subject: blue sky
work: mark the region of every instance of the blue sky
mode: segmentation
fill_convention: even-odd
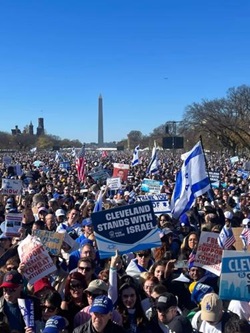
[[[212,99],[225,96],[228,89],[250,83],[250,22],[249,18],[250,0],[188,0],[33,0],[0,0],[0,110],[1,114],[0,131],[8,132],[17,125],[22,130],[31,120],[36,128],[38,117],[43,117],[46,131],[61,138],[78,139],[85,142],[97,141],[98,96],[102,93],[104,114],[104,141],[118,141],[126,137],[131,130],[138,130],[145,134],[151,133],[153,129],[168,121],[181,121],[186,106],[204,99]]]

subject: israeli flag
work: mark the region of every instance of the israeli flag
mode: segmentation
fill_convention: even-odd
[[[133,167],[139,164],[140,164],[139,159],[139,146],[140,145],[136,146],[133,153],[133,157],[131,165]]]
[[[56,151],[55,157],[55,161],[57,162],[62,161],[64,161],[64,159],[62,155],[59,151]]]
[[[147,175],[153,174],[157,174],[159,171],[158,153],[156,146],[155,144],[152,151],[152,156],[149,164],[147,170]]]
[[[172,214],[173,218],[177,219],[183,214],[190,209],[194,203],[195,198],[207,192],[211,187],[209,178],[206,170],[204,153],[200,141],[192,148],[192,150],[182,155],[183,163],[181,169],[176,176],[176,182],[174,190],[171,201]]]
[[[102,203],[103,199],[102,201],[103,194],[101,189],[100,191],[94,207],[93,213],[97,212],[102,211]]]

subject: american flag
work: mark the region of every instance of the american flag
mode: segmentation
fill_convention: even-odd
[[[226,249],[227,249],[235,243],[235,237],[230,226],[228,227],[225,225],[224,225],[218,237],[218,244],[221,248]]]
[[[196,251],[197,250],[192,250],[192,251],[189,256],[188,262],[189,264],[195,261]]]
[[[84,143],[79,153],[78,154],[76,161],[76,168],[79,181],[84,181],[85,177],[85,168],[86,164],[85,155],[85,145]]]
[[[248,247],[246,246],[250,245],[250,230],[247,226],[246,228],[244,228],[240,235],[240,237],[242,241],[244,247]]]
[[[102,152],[101,158],[107,158],[108,156],[107,150],[106,152],[105,150],[103,151]]]

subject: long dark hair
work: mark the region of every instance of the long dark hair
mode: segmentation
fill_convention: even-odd
[[[80,281],[83,286],[83,290],[87,288],[87,284],[85,278],[82,273],[76,272],[72,272],[74,273],[69,274],[66,280],[65,287],[65,301],[71,301],[72,299],[70,291],[70,284],[72,280],[75,280]]]
[[[119,293],[116,310],[121,314],[123,323],[123,327],[128,330],[130,326],[130,320],[128,310],[124,304],[122,300],[122,292],[126,289],[130,288],[134,289],[136,295],[135,310],[135,314],[136,325],[142,328],[145,324],[146,325],[148,321],[141,305],[141,300],[140,296],[138,292],[138,289],[136,285],[132,283],[125,283],[120,287],[119,292]]]

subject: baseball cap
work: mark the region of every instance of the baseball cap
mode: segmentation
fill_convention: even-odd
[[[7,203],[13,203],[14,202],[13,198],[8,198],[6,202]]]
[[[230,221],[233,217],[233,213],[229,211],[225,211],[224,214],[224,215],[226,219],[230,219]]]
[[[91,218],[85,218],[87,219],[83,219],[82,224],[84,226],[91,226],[92,225],[92,221]]]
[[[55,213],[56,217],[63,216],[65,216],[65,213],[63,209],[57,209]]]
[[[173,294],[166,292],[159,297],[156,303],[156,308],[161,311],[167,311],[170,307],[175,306],[177,306],[177,299]]]
[[[108,286],[103,280],[99,279],[94,279],[96,280],[91,281],[88,286],[85,290],[85,291],[90,292],[91,292],[91,293],[96,291],[99,290],[106,292],[108,292]]]
[[[180,221],[181,226],[190,226],[190,224],[188,216],[186,214],[182,214],[179,219]]]
[[[124,190],[120,189],[116,192],[119,193],[117,194],[124,195]]]
[[[209,293],[204,296],[201,302],[201,320],[209,321],[214,322],[219,321],[221,317],[221,313],[223,309],[223,305],[222,300],[220,300],[218,295],[215,293]]]
[[[248,218],[246,218],[242,220],[242,225],[247,226],[250,221],[250,219]]]
[[[38,209],[38,213],[42,212],[43,211],[47,213],[48,211],[46,207],[41,207]]]
[[[34,283],[34,294],[44,289],[47,289],[54,290],[54,289],[51,285],[48,278],[46,277],[44,277],[40,279]]]
[[[41,332],[46,333],[59,333],[59,331],[65,329],[68,323],[67,322],[65,318],[61,316],[53,316],[49,318],[46,323],[45,326],[44,330]]]
[[[23,278],[21,274],[15,270],[11,270],[4,275],[3,282],[0,287],[1,288],[5,287],[8,288],[15,288],[19,287],[19,285],[23,284]]]
[[[94,300],[92,305],[90,309],[90,313],[93,312],[104,314],[108,314],[108,313],[112,312],[113,308],[113,304],[111,299],[109,297],[102,295],[104,296],[97,296]],[[50,333],[49,331],[48,333]]]
[[[189,287],[189,289],[191,293],[191,300],[197,304],[199,304],[203,298],[206,294],[214,292],[213,288],[211,286],[204,284],[200,282],[192,282]]]

